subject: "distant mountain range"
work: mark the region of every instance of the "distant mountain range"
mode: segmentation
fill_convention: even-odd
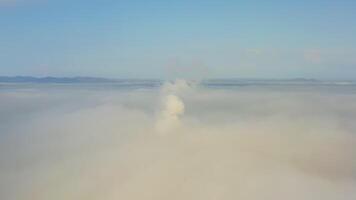
[[[202,81],[202,84],[207,86],[220,87],[238,86],[259,85],[356,85],[356,81],[350,80],[321,80],[313,79],[299,78],[296,78],[292,79],[211,79]]]
[[[159,86],[164,82],[162,80],[154,79],[115,79],[92,77],[84,77],[80,76],[76,77],[44,77],[22,76],[0,76],[0,83],[52,83],[65,84],[88,83],[105,83],[110,84],[129,85],[133,86],[138,85]],[[356,81],[344,81],[340,80],[336,81],[330,80],[304,79],[306,78],[298,78],[294,79],[208,79],[199,81],[200,84],[205,86],[220,87],[238,86],[257,85],[356,85]]]
[[[44,77],[22,76],[0,76],[0,83],[124,83],[128,82],[133,83],[158,83],[161,81],[157,80],[131,79],[110,79],[106,78],[90,77]]]

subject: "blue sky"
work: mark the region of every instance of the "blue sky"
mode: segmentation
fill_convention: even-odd
[[[300,77],[326,79],[356,79],[356,1],[346,0],[255,1],[223,0],[218,1],[186,0],[111,0],[0,0],[0,75],[70,76],[95,76],[125,78],[291,78]]]

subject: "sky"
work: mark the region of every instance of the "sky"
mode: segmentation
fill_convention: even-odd
[[[115,0],[0,0],[0,75],[67,76],[94,76],[120,78],[158,78],[162,79],[175,78],[292,78],[343,79],[356,79],[356,1],[346,0],[255,1],[229,0],[212,1],[208,0]]]

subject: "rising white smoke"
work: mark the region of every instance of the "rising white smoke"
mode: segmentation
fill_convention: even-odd
[[[171,81],[164,83],[164,84],[161,89],[160,89],[163,94],[167,94],[171,93],[172,94],[181,95],[184,93],[193,89],[195,84],[194,82],[189,82],[185,80],[181,79],[178,79],[173,82],[169,82]]]
[[[165,96],[163,100],[162,110],[160,112],[157,120],[156,127],[158,132],[162,134],[168,133],[180,127],[180,116],[184,114],[184,104],[180,98],[174,95],[170,94],[166,96]]]
[[[177,83],[168,83],[159,90],[138,90],[126,91],[75,89],[42,89],[4,90],[0,92],[0,200],[115,200],[119,199],[132,200],[164,200],[168,199],[187,200],[228,200],[232,199],[259,200],[356,200],[356,124],[356,96],[352,89],[334,88],[263,88],[239,88],[235,90],[218,90],[199,88],[192,89],[188,83],[181,81]],[[163,102],[158,110],[153,109],[158,102]]]
[[[168,82],[164,84],[161,90],[162,99],[161,106],[158,116],[156,124],[156,128],[157,132],[161,134],[165,134],[169,133],[178,129],[181,125],[180,117],[184,114],[185,108],[184,104],[182,100],[178,95],[183,91],[190,89],[190,88],[187,82],[183,80],[177,80],[172,83]]]

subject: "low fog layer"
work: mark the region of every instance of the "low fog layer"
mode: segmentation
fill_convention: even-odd
[[[5,200],[173,200],[239,200],[356,200],[356,89],[351,86],[271,86],[267,87],[259,86],[211,89],[183,81],[165,84],[160,88],[142,89],[92,88],[64,86],[1,87],[0,92],[0,199]]]

